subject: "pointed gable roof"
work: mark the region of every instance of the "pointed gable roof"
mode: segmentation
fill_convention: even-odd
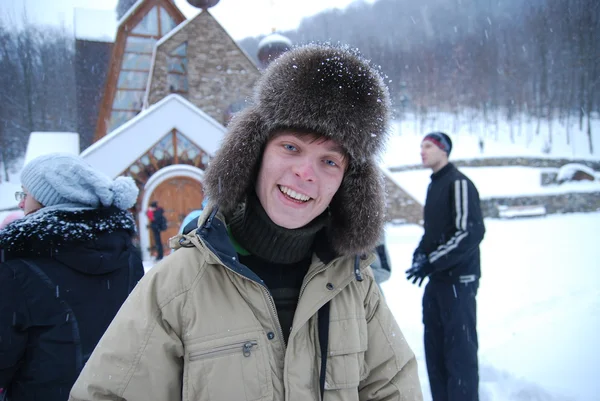
[[[207,153],[211,155],[215,153],[225,133],[225,128],[212,118],[179,95],[170,95],[159,102],[144,110],[136,116],[96,142],[81,153],[81,157],[100,170],[112,177],[118,176],[162,138],[174,129],[182,133],[192,142]]]
[[[94,140],[98,140],[117,127],[133,117],[141,111],[152,57],[152,53],[155,43],[177,25],[184,21],[185,17],[171,0],[138,0],[119,21],[115,43],[112,49],[111,58],[103,97],[100,105],[99,116],[95,131]]]

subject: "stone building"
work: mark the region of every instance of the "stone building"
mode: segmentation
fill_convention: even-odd
[[[242,104],[252,93],[253,86],[259,75],[258,69],[252,61],[206,9],[193,19],[183,23],[157,42],[152,73],[150,77],[147,104],[152,105],[171,93],[178,93],[223,125],[227,124],[227,111],[238,104]]]
[[[110,176],[127,175],[133,177],[141,192],[133,211],[140,227],[140,247],[145,259],[150,259],[154,246],[145,212],[151,201],[157,201],[164,207],[169,226],[163,237],[165,248],[169,237],[176,234],[184,217],[201,204],[203,199],[202,180],[204,170],[222,138],[230,115],[242,107],[260,73],[258,68],[205,8],[191,20],[187,20],[172,0],[138,0],[119,19],[114,43],[104,49],[110,49],[110,61],[103,72],[94,67],[94,78],[104,75],[104,86],[100,100],[90,99],[86,104],[88,108],[80,110],[81,121],[95,121],[94,143],[82,152],[81,156]],[[78,80],[78,89],[84,96],[86,87],[89,93],[89,70],[83,68]],[[80,49],[90,48],[88,43],[80,43]],[[82,60],[90,54],[86,52],[79,55]]]

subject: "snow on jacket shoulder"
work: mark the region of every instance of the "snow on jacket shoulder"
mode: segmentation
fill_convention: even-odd
[[[284,344],[273,301],[268,291],[248,268],[238,263],[221,215],[181,238],[182,247],[154,267],[137,286],[105,334],[72,390],[70,400],[142,400],[149,399],[172,400],[286,400],[295,401],[320,400],[319,388],[320,354],[317,325],[318,310],[330,301],[329,345],[325,382],[325,400],[422,400],[415,358],[380,293],[368,266],[373,257],[361,261],[363,281],[357,281],[354,272],[354,258],[337,258],[326,264],[314,255],[301,293],[288,343]]]

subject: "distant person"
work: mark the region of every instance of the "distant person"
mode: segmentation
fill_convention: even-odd
[[[484,154],[484,146],[485,146],[483,138],[479,138],[479,143],[480,153]]]
[[[65,401],[72,386],[100,338],[143,273],[143,265],[132,244],[132,237],[136,232],[135,222],[127,209],[135,204],[138,192],[137,187],[131,178],[120,177],[113,181],[78,157],[70,154],[53,153],[36,158],[26,165],[21,174],[22,191],[15,193],[25,216],[13,222],[0,232],[0,356],[0,388],[4,389],[2,396],[11,401],[30,400]]]
[[[164,251],[161,236],[161,232],[167,230],[167,222],[166,218],[164,214],[164,209],[158,205],[158,201],[152,201],[147,211],[147,216],[150,222],[151,231],[152,231],[157,254],[156,261],[161,260],[164,256]]]
[[[480,256],[479,245],[484,236],[485,229],[480,206],[479,194],[473,183],[448,160],[452,147],[451,139],[444,132],[434,132],[425,136],[421,144],[422,165],[433,170],[424,209],[424,234],[414,254],[412,267],[407,272],[407,278],[420,286],[425,278],[429,278],[423,298],[424,345],[431,392],[434,401],[478,401],[478,345],[476,325],[476,296],[479,285],[480,271]]]
[[[257,86],[253,105],[242,110],[228,126],[228,132],[205,174],[203,183],[210,202],[193,232],[179,237],[180,248],[158,263],[138,285],[105,334],[71,392],[70,400],[186,400],[195,401],[282,400],[314,401],[321,400],[422,401],[416,359],[379,290],[369,266],[373,259],[370,252],[378,243],[384,223],[384,187],[376,156],[383,150],[389,122],[389,96],[380,74],[352,49],[324,45],[308,45],[288,51],[268,66]]]

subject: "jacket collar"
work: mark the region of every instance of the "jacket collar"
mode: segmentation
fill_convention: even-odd
[[[456,168],[455,167],[452,163],[449,162],[448,164],[438,171],[434,173],[430,176],[432,180],[436,180],[439,179],[447,174],[452,170]]]
[[[239,262],[236,250],[230,239],[228,234],[224,216],[219,211],[218,207],[214,206],[211,210],[200,217],[205,219],[198,227],[196,234],[206,245],[221,261],[226,266],[235,272],[264,285],[263,281],[249,268]],[[319,259],[322,264],[326,265],[330,263],[339,256],[334,251],[325,230],[321,230],[317,235],[315,239],[315,248],[314,255]],[[317,261],[313,258],[312,266]]]
[[[218,207],[213,207],[205,221],[200,225],[196,231],[196,236],[202,239],[206,245],[220,260],[224,265],[239,274],[245,277],[264,285],[264,282],[250,269],[239,262],[235,248],[229,237],[223,215],[218,212]]]
[[[71,210],[53,210],[44,208],[38,211],[13,222],[0,231],[0,246],[10,257],[43,255],[55,249],[67,247],[98,239],[102,234],[123,230],[132,234],[136,232],[135,223],[130,213],[113,207],[107,208]]]

